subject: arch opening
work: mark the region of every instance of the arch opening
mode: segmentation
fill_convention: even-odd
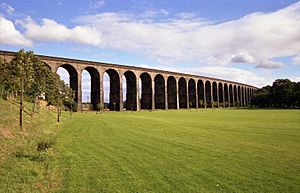
[[[158,74],[159,75],[156,75],[154,79],[155,85],[155,93],[154,91],[155,97],[155,109],[165,109],[165,83],[164,79],[162,75]]]
[[[229,89],[227,83],[225,83],[224,86],[224,96],[225,102],[224,100],[225,106],[225,107],[229,107],[230,103],[229,105],[229,99],[230,101],[229,96]]]
[[[179,80],[178,84],[179,88],[179,108],[187,108],[187,84],[185,78],[181,77]]]
[[[214,81],[212,85],[213,93],[213,99],[212,97],[213,101],[212,107],[218,106],[217,102],[218,100],[218,92],[217,83],[215,82]]]
[[[208,107],[212,107],[212,95],[211,90],[212,92],[211,87],[211,83],[208,81],[206,81],[205,84],[206,101],[206,106]]]
[[[238,104],[238,97],[237,86],[235,85],[233,86],[234,98],[234,105],[237,106]]]
[[[242,105],[242,101],[241,98],[242,100],[241,95],[241,88],[239,85],[237,88],[237,106],[241,106]]]
[[[98,70],[92,67],[87,67],[83,70],[82,75],[82,100],[83,104],[90,104],[89,110],[99,110],[100,108],[100,76]]]
[[[223,94],[223,84],[220,82],[218,85],[219,99],[219,105],[222,107],[224,107],[225,103],[224,105],[223,97],[224,99]]]
[[[205,99],[204,90],[204,85],[202,80],[198,80],[197,84],[198,94],[198,107],[200,108],[204,108],[204,104],[205,100],[203,99]]]
[[[151,76],[147,73],[143,73],[140,75],[141,85],[141,96],[140,103],[141,109],[152,109],[152,89]]]
[[[78,74],[76,70],[72,65],[68,64],[64,64],[60,66],[59,66],[56,72],[59,76],[60,74],[61,79],[64,80],[65,84],[69,85],[71,89],[75,92],[75,98],[74,100],[77,104],[76,110],[77,110],[79,101],[81,104],[81,97],[79,100],[78,91]]]
[[[230,83],[229,88],[229,92],[230,106],[234,106],[235,102],[234,103],[235,100],[233,87]]]
[[[131,71],[126,71],[123,76],[125,77],[125,82],[123,78],[123,89],[125,86],[126,94],[124,94],[124,100],[125,98],[124,104],[124,108],[127,110],[136,111],[137,109],[137,84],[136,75]]]
[[[188,83],[189,103],[189,108],[196,108],[196,84],[194,80],[195,79],[190,79]]]
[[[168,109],[177,109],[177,93],[176,80],[173,76],[169,76],[171,77],[168,77],[167,82],[167,88],[168,104]]]
[[[119,111],[120,109],[120,90],[121,92],[120,85],[120,79],[119,75],[117,71],[113,69],[109,69],[105,71],[104,76],[104,94],[105,105],[109,110],[114,111]]]

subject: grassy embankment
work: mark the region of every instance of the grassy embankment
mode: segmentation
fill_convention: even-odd
[[[43,141],[51,144],[55,141],[55,137],[61,125],[56,123],[56,118],[55,113],[51,112],[44,108],[40,108],[34,116],[31,115],[32,105],[31,103],[25,103],[24,114],[24,127],[25,131],[20,131],[19,126],[19,104],[11,101],[9,102],[0,98],[0,192],[48,192],[59,189],[60,180],[62,176],[60,174],[57,170],[57,165],[53,164],[53,160],[57,159],[57,152],[54,152],[55,148],[51,148],[49,152],[45,153],[37,151],[37,143]]]
[[[47,153],[46,161],[36,163],[33,159],[27,157],[19,158],[15,156],[11,158],[14,162],[6,162],[0,170],[0,186],[5,192],[21,187],[28,190],[37,190],[39,185],[49,191],[74,192],[300,192],[300,111],[296,110],[227,110],[208,109],[204,110],[194,110],[110,113],[99,114],[93,113],[75,113],[72,119],[68,119],[68,113],[63,114],[64,121],[60,129],[49,128],[45,130],[56,133],[55,143],[51,151]],[[26,150],[30,155],[34,155],[34,150]],[[32,142],[28,142],[26,149],[30,147]]]

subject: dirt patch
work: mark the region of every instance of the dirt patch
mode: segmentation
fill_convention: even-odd
[[[13,139],[15,137],[14,133],[11,129],[7,128],[0,128],[0,138],[9,139]]]

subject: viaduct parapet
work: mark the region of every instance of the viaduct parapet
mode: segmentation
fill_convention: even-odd
[[[146,68],[106,63],[73,59],[67,58],[38,55],[37,56],[50,67],[53,72],[56,72],[59,67],[66,69],[70,76],[70,86],[75,92],[78,111],[82,111],[82,70],[88,71],[91,77],[91,91],[90,96],[92,105],[94,110],[98,110],[99,107],[104,107],[104,98],[103,79],[104,73],[107,73],[110,79],[109,109],[118,111],[127,110],[139,110],[148,109],[152,110],[159,109],[177,109],[200,108],[206,108],[223,107],[223,108],[247,105],[257,88],[253,86],[232,81],[196,75]],[[0,51],[0,59],[9,61],[16,56],[17,52],[4,51]],[[126,79],[126,102],[123,101],[123,90],[122,92],[123,75]]]

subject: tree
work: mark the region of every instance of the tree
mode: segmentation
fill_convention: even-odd
[[[20,50],[15,57],[10,62],[4,61],[0,61],[0,93],[2,98],[9,99],[16,99],[19,95],[20,113],[20,129],[23,130],[23,103],[25,95],[28,100],[33,103],[32,115],[34,115],[36,103],[41,95],[45,96],[46,100],[47,100],[49,105],[56,105],[58,112],[58,122],[60,117],[61,109],[64,103],[69,105],[70,111],[74,109],[76,105],[74,101],[75,94],[71,88],[67,87],[57,74],[51,71],[51,69],[43,62],[31,51]]]
[[[16,75],[15,78],[17,80],[13,86],[12,89],[20,94],[20,114],[19,121],[20,129],[23,130],[23,105],[24,89],[26,90],[30,90],[31,86],[34,81],[33,76],[33,56],[34,58],[33,52],[29,51],[30,52],[25,52],[24,50],[20,50],[17,55],[11,62],[11,66],[13,66],[14,67],[12,71],[13,74]]]
[[[263,108],[269,107],[276,108],[300,108],[300,83],[291,82],[290,80],[286,79],[278,79],[273,82],[272,86],[266,86],[258,90],[252,98],[251,101],[251,105],[252,105]]]

